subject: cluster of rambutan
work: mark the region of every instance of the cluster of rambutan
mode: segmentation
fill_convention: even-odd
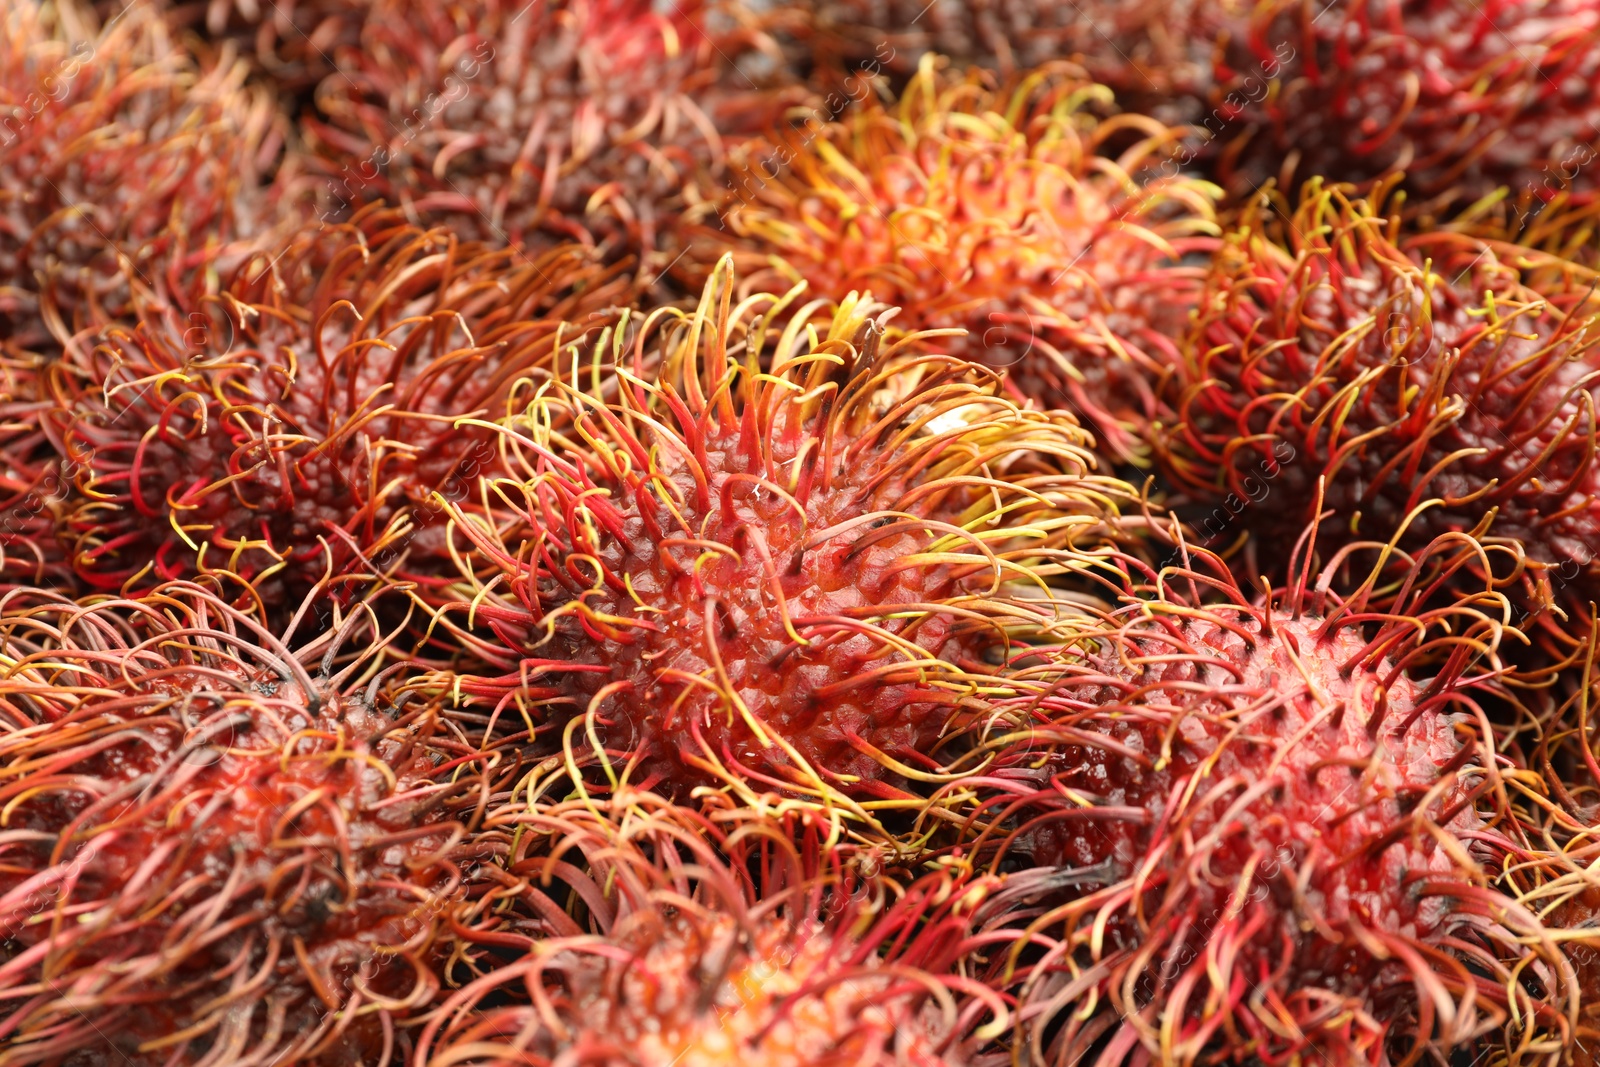
[[[577,0],[13,1],[0,16],[0,1065],[896,1065],[1589,1063],[1600,1032],[1600,611],[1600,307],[1591,176],[1600,7],[1590,1],[1108,4]]]

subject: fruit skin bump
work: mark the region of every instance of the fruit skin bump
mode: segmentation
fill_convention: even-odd
[[[973,818],[1017,870],[984,908],[985,935],[1009,949],[1035,1063],[1070,1063],[1096,1046],[1103,1062],[1139,1062],[1142,1055],[1177,1063],[1249,1058],[1286,1063],[1320,1054],[1335,1063],[1395,1063],[1502,1034],[1505,1041],[1564,1041],[1571,1032],[1573,970],[1553,936],[1537,919],[1506,866],[1537,852],[1537,836],[1519,826],[1508,799],[1483,702],[1498,692],[1501,602],[1495,594],[1428,610],[1438,587],[1418,586],[1387,611],[1327,594],[1309,568],[1265,602],[1240,590],[1219,558],[1197,551],[1159,575],[1130,567],[1126,592],[1137,597],[1059,645],[1033,648],[1011,679],[1035,725],[997,745],[980,779],[992,794]]]
[[[1269,200],[1248,207],[1214,263],[1191,339],[1171,381],[1169,422],[1155,430],[1159,466],[1197,505],[1198,536],[1219,551],[1248,529],[1259,544],[1249,571],[1272,564],[1267,546],[1286,543],[1312,518],[1320,483],[1323,507],[1339,518],[1321,525],[1321,545],[1329,552],[1353,541],[1392,543],[1410,553],[1451,531],[1493,537],[1524,558],[1544,600],[1554,591],[1567,611],[1579,611],[1594,594],[1594,559],[1600,544],[1595,495],[1594,325],[1582,290],[1525,287],[1515,266],[1520,252],[1446,232],[1419,234],[1405,230],[1377,198],[1353,198],[1348,188],[1310,183],[1287,226],[1276,224]],[[1505,576],[1516,569],[1496,562],[1489,568]]]
[[[1,1063],[40,1064],[86,1055],[133,1063],[400,1063],[407,1041],[395,1026],[427,1005],[440,987],[435,958],[454,926],[464,825],[455,815],[478,802],[476,774],[451,775],[458,753],[433,704],[409,698],[383,663],[389,638],[368,621],[364,604],[321,638],[293,649],[196,586],[174,583],[133,602],[109,600],[87,606],[41,596],[10,599],[0,624],[7,659],[0,778],[5,814],[0,836]]]
[[[878,870],[825,847],[825,823],[746,812],[729,823],[630,789],[605,803],[592,798],[505,812],[501,825],[518,827],[523,857],[506,859],[540,918],[515,959],[487,971],[448,997],[420,1032],[415,1063],[429,1067],[463,1064],[629,1063],[642,1067],[696,1067],[756,1063],[778,1067],[950,1067],[1001,1062],[979,1054],[1008,1024],[1003,998],[956,968],[967,946],[973,910],[993,881],[948,870],[911,878]]]
[[[116,589],[224,571],[252,584],[269,604],[292,604],[325,577],[356,583],[396,570],[424,582],[445,580],[456,573],[442,513],[426,504],[438,494],[464,500],[495,461],[493,442],[484,432],[456,429],[458,417],[499,413],[519,381],[547,364],[557,335],[582,336],[584,317],[627,297],[627,284],[581,249],[567,246],[531,259],[458,241],[449,232],[409,226],[395,211],[369,207],[349,222],[305,229],[273,257],[258,253],[224,284],[224,292],[185,319],[164,308],[131,326],[110,323],[52,367],[52,399],[44,424],[74,484],[62,526],[77,574],[94,588]]]
[[[797,292],[735,300],[731,265],[725,261],[692,314],[664,308],[597,347],[598,379],[615,375],[615,400],[555,383],[525,414],[502,423],[523,475],[496,481],[491,492],[504,502],[491,528],[458,515],[461,531],[498,571],[450,612],[448,621],[467,648],[505,673],[449,680],[449,685],[509,730],[538,730],[549,744],[602,759],[608,775],[681,798],[697,785],[732,786],[742,797],[774,788],[831,803],[862,796],[915,806],[908,782],[933,779],[971,721],[968,709],[1015,626],[1028,625],[1029,608],[1002,593],[1004,583],[1038,581],[1030,567],[1042,551],[1104,548],[1121,535],[1120,506],[1138,498],[1126,483],[1093,473],[1088,436],[1067,414],[1023,411],[1001,396],[994,376],[961,360],[916,353],[917,337],[885,342],[884,309],[858,302],[793,308]]]
[[[140,304],[180,299],[193,288],[192,273],[209,265],[224,270],[271,221],[263,176],[280,155],[286,126],[267,93],[245,84],[246,68],[231,62],[202,71],[140,6],[102,31],[88,29],[66,12],[26,0],[8,5],[0,16],[0,335],[13,350],[53,355],[74,332]]]
[[[732,250],[754,286],[770,288],[804,278],[814,293],[839,301],[855,290],[902,309],[897,325],[910,330],[966,330],[938,341],[941,349],[1006,371],[1010,394],[1041,408],[1067,407],[1080,417],[1116,459],[1138,459],[1143,449],[1132,429],[1152,415],[1150,381],[1171,361],[1201,273],[1182,258],[1213,246],[1215,187],[1180,174],[1169,155],[1182,133],[1146,117],[1115,113],[1108,90],[1086,80],[1081,70],[1061,63],[1003,81],[973,71],[964,77],[940,74],[930,59],[893,104],[866,97],[837,122],[816,121],[747,145],[732,156],[731,181],[704,186],[701,223],[692,228],[682,270],[699,282],[723,249]]]

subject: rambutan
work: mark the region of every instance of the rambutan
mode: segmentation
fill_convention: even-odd
[[[1361,180],[1403,170],[1409,186],[1426,194],[1458,193],[1470,202],[1503,185],[1541,201],[1564,189],[1593,190],[1600,147],[1600,98],[1593,89],[1600,62],[1600,8],[1590,0],[1503,1],[1480,4],[1470,0],[1417,0],[1320,5],[1300,0],[1279,0],[1227,14],[1228,5],[1196,4],[1192,37],[1226,42],[1225,59],[1216,63],[1210,101],[1228,128],[1218,131],[1226,170],[1236,162],[1242,191],[1272,176],[1290,184],[1295,174]]]
[[[923,4],[890,0],[812,0],[804,17],[782,19],[826,67],[835,62],[874,69],[879,61],[862,42],[887,41],[899,63],[927,49],[1012,70],[1063,57],[1084,63],[1091,77],[1112,87],[1125,104],[1196,128],[1185,158],[1208,157],[1232,193],[1245,197],[1273,177],[1288,189],[1313,176],[1361,182],[1402,170],[1412,189],[1469,203],[1506,185],[1524,215],[1563,191],[1592,197],[1600,148],[1600,100],[1593,88],[1600,67],[1600,7],[1591,0],[1354,0],[1348,3],[1317,0],[1135,2],[1006,0]]]
[[[1249,206],[1213,265],[1194,331],[1173,377],[1174,423],[1156,431],[1161,464],[1172,481],[1203,507],[1192,516],[1203,542],[1220,549],[1249,529],[1260,546],[1281,545],[1311,520],[1318,503],[1339,518],[1320,527],[1325,547],[1354,539],[1393,543],[1408,553],[1449,532],[1478,531],[1519,546],[1536,576],[1576,610],[1594,596],[1594,559],[1600,547],[1595,498],[1594,333],[1590,316],[1567,293],[1541,294],[1525,287],[1493,247],[1455,234],[1405,235],[1396,219],[1384,220],[1380,201],[1348,198],[1345,190],[1310,184],[1287,227],[1276,225],[1266,199]],[[1251,556],[1250,574],[1272,565],[1271,548]]]
[[[70,5],[41,5],[30,2],[8,4],[0,17],[0,331],[10,335],[15,348],[40,350],[87,326],[124,313],[135,291],[162,298],[191,288],[180,277],[202,265],[226,265],[228,247],[263,230],[268,222],[261,174],[276,160],[283,138],[282,122],[268,95],[243,85],[247,70],[240,64],[220,65],[202,75],[168,39],[160,23],[136,5],[97,35],[83,29],[70,14]]]
[[[975,72],[963,78],[941,77],[929,61],[894,106],[865,98],[838,122],[795,129],[774,143],[750,142],[733,155],[732,182],[703,191],[719,218],[692,230],[695,241],[719,250],[732,247],[757,289],[805,279],[815,292],[838,301],[857,290],[904,309],[898,324],[909,329],[966,329],[966,337],[941,340],[951,353],[1007,370],[1010,394],[1046,408],[1066,406],[1084,419],[1119,458],[1134,458],[1140,448],[1128,425],[1148,420],[1153,400],[1147,381],[1175,356],[1173,345],[1193,299],[1199,271],[1179,262],[1187,252],[1211,247],[1213,188],[1162,166],[1179,133],[1149,119],[1109,112],[1109,93],[1068,66],[1051,67],[1001,85]],[[711,261],[686,257],[690,273],[704,273]]]
[[[1435,590],[1417,586],[1386,612],[1324,594],[1307,573],[1265,602],[1246,596],[1218,559],[1198,552],[1193,566],[1164,571],[1153,599],[1142,593],[1057,648],[1036,647],[1006,678],[1035,725],[997,747],[996,759],[965,787],[993,791],[975,822],[987,826],[1015,871],[986,907],[986,937],[1009,946],[1023,1029],[1036,1063],[1119,1062],[1401,1063],[1500,1034],[1508,1056],[1556,1054],[1571,1036],[1573,973],[1554,936],[1519,899],[1523,890],[1503,867],[1529,847],[1507,801],[1482,700],[1498,686],[1499,596],[1423,610]]]
[[[524,955],[470,981],[441,1005],[418,1035],[417,1065],[630,1063],[642,1067],[695,1067],[747,1063],[789,1067],[832,1065],[927,1067],[973,1062],[970,1055],[1007,1026],[1003,998],[952,971],[988,881],[941,873],[905,881],[864,872],[815,847],[793,850],[776,836],[772,817],[724,829],[648,794],[627,793],[626,803],[597,808],[593,800],[521,811],[523,839],[548,838],[538,854],[511,864],[524,886],[521,899],[539,898],[550,935],[529,940]]]
[[[492,576],[441,619],[475,655],[503,668],[503,675],[450,679],[451,690],[505,724],[605,762],[607,775],[681,798],[698,785],[730,786],[744,798],[776,788],[868,815],[847,798],[877,797],[877,807],[921,806],[905,785],[933,779],[971,721],[967,705],[986,683],[989,661],[1028,608],[999,593],[1003,582],[1040,580],[1028,564],[1040,550],[1105,547],[1124,528],[1117,506],[1138,497],[1124,482],[1093,474],[1088,435],[1066,414],[1024,411],[1002,397],[993,374],[951,357],[910,355],[918,338],[885,343],[885,309],[851,300],[820,321],[788,307],[798,293],[733,300],[731,267],[723,262],[694,313],[655,311],[632,340],[633,364],[596,370],[619,380],[614,400],[556,381],[501,431],[518,457],[492,486],[494,527],[452,505],[461,533],[477,547]],[[661,355],[645,356],[647,337]]]
[[[307,119],[304,129],[320,162],[308,162],[312,190],[336,208],[378,198],[445,220],[459,233],[528,246],[563,240],[600,241],[644,254],[641,271],[652,270],[657,231],[676,210],[675,199],[687,172],[721,163],[724,137],[761,128],[795,97],[760,93],[752,79],[773,46],[734,19],[735,7],[694,0],[657,10],[648,0],[477,0],[447,6],[395,1],[377,3],[363,26],[359,47],[339,53],[340,72],[323,81],[316,98],[325,121]]]
[[[1172,74],[1195,49],[1195,42],[1182,34],[1187,27],[1182,16],[1193,0],[1158,3],[1146,0],[934,0],[805,0],[776,7],[770,19],[775,32],[804,46],[809,61],[822,73],[911,74],[930,52],[964,65],[974,64],[1010,73],[1069,58],[1112,75],[1139,73],[1151,90],[1165,89]]]
[[[11,597],[0,623],[7,668],[0,690],[6,730],[0,738],[0,1003],[0,1063],[112,1062],[144,1064],[390,1063],[402,1060],[406,1043],[394,1025],[428,1004],[439,988],[433,955],[453,923],[462,826],[451,813],[481,804],[476,774],[459,775],[461,752],[429,703],[405,698],[382,663],[389,638],[366,621],[366,605],[317,640],[293,650],[203,590],[180,582],[138,601],[91,604]]]
[[[477,477],[494,469],[495,448],[490,434],[454,426],[458,416],[498,414],[519,380],[551,362],[558,336],[582,336],[584,316],[626,294],[626,284],[573,246],[534,258],[457,243],[449,233],[406,226],[393,213],[369,208],[348,224],[307,229],[269,261],[263,252],[244,265],[216,301],[184,320],[167,307],[144,315],[133,328],[109,326],[51,367],[55,407],[46,424],[75,482],[63,523],[77,573],[96,587],[109,589],[224,570],[254,585],[268,602],[293,601],[324,577],[356,581],[395,570],[424,580],[456,573],[439,510],[417,506],[441,494],[457,500],[474,498]]]
[[[167,24],[176,31],[199,35],[202,41],[215,49],[232,43],[279,91],[290,95],[305,92],[334,71],[334,54],[358,41],[360,28],[375,0],[204,0],[198,3],[181,0],[141,0],[156,4]],[[120,0],[98,4],[110,17],[127,5]]]

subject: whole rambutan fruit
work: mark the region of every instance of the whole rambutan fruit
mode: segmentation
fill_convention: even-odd
[[[166,307],[146,314],[132,328],[110,325],[51,367],[55,406],[45,420],[76,488],[63,522],[77,573],[97,588],[114,588],[225,570],[252,584],[269,603],[293,602],[324,577],[356,581],[394,570],[423,580],[456,573],[439,509],[419,506],[441,493],[455,500],[475,498],[478,475],[493,471],[497,453],[491,434],[454,425],[459,416],[495,416],[523,377],[550,365],[558,336],[581,337],[585,315],[626,295],[627,284],[572,246],[534,258],[457,243],[453,235],[406,226],[394,212],[368,209],[350,223],[307,229],[273,257],[258,254],[225,283],[222,296],[185,320]]]
[[[219,51],[231,43],[279,93],[288,96],[305,93],[335,70],[333,57],[344,47],[355,45],[363,21],[375,3],[369,0],[141,0],[159,10],[164,21],[175,33],[189,35],[186,41],[204,55],[207,47]],[[101,0],[96,5],[103,19],[113,18],[128,5],[122,0]]]
[[[481,804],[476,767],[462,775],[462,753],[428,701],[408,700],[382,662],[390,637],[365,620],[367,604],[315,641],[293,649],[196,586],[177,583],[139,600],[80,606],[67,601],[9,598],[0,626],[8,669],[0,686],[6,722],[0,740],[0,991],[0,1063],[399,1063],[409,1043],[395,1022],[420,1013],[440,988],[435,956],[452,928],[464,828],[453,814]]]
[[[1244,191],[1271,176],[1288,183],[1317,174],[1357,181],[1403,170],[1409,187],[1428,194],[1448,194],[1470,202],[1502,185],[1540,200],[1567,189],[1593,193],[1600,146],[1600,98],[1592,87],[1600,64],[1600,8],[1590,0],[1476,3],[1472,0],[1366,0],[1327,7],[1297,0],[1280,0],[1228,13],[1228,5],[1196,4],[1192,10],[1191,36],[1225,43],[1224,58],[1215,62],[1209,103],[1218,109],[1224,169],[1239,172],[1229,183]]]
[[[446,5],[381,0],[363,24],[359,46],[339,53],[340,70],[320,85],[316,100],[325,120],[306,120],[305,129],[317,160],[306,161],[305,188],[335,209],[378,197],[445,221],[459,233],[530,246],[575,238],[644,253],[640,271],[651,271],[657,232],[671,216],[685,174],[721,162],[724,138],[760,129],[796,97],[758,92],[753,77],[773,46],[737,20],[737,6],[692,0],[658,9],[646,0],[482,0]]]
[[[1185,68],[1198,43],[1184,35],[1191,0],[1158,3],[1148,0],[936,0],[805,0],[775,7],[769,18],[772,31],[799,46],[818,73],[911,74],[930,52],[964,65],[973,64],[1010,73],[1069,58],[1121,81],[1137,82],[1152,94],[1169,91],[1174,81],[1187,88],[1195,79]]]
[[[1109,113],[1109,93],[1069,66],[1049,67],[1003,85],[975,72],[963,78],[941,77],[929,60],[894,105],[864,98],[838,122],[795,129],[774,143],[751,142],[734,154],[732,182],[703,191],[720,215],[692,229],[701,248],[733,248],[757,289],[805,279],[816,293],[839,301],[855,290],[904,309],[898,325],[913,330],[966,329],[966,337],[941,339],[951,353],[1007,370],[1010,394],[1045,408],[1065,406],[1081,416],[1113,454],[1126,460],[1140,453],[1129,424],[1148,421],[1154,400],[1146,382],[1171,360],[1200,272],[1180,262],[1187,252],[1211,247],[1213,188],[1162,166],[1179,133],[1146,118]],[[680,268],[701,276],[712,263],[703,253]]]
[[[229,61],[203,74],[169,40],[158,20],[136,4],[97,35],[71,18],[71,6],[26,2],[8,4],[0,18],[0,329],[23,349],[62,343],[82,327],[123,313],[136,291],[158,296],[189,291],[181,276],[204,266],[227,266],[230,246],[265,229],[268,220],[261,178],[282,147],[283,123],[267,94],[244,86],[245,67]]]
[[[974,1061],[971,1054],[1007,1027],[1003,998],[953,971],[989,880],[942,873],[902,880],[841,865],[835,853],[780,840],[771,816],[725,829],[649,794],[627,793],[627,803],[597,808],[594,800],[521,810],[523,838],[550,838],[535,854],[510,866],[523,883],[522,900],[539,897],[549,935],[529,940],[522,955],[465,983],[433,1014],[418,1036],[416,1064],[633,1064],[639,1067],[693,1067],[745,1063],[790,1067],[841,1065],[937,1067]]]
[[[1007,676],[1034,726],[997,745],[993,760],[965,786],[990,793],[976,816],[1013,870],[981,919],[1020,998],[1017,1016],[1034,1062],[1402,1063],[1497,1039],[1514,1063],[1520,1046],[1556,1055],[1572,1035],[1572,966],[1503,870],[1528,847],[1501,781],[1483,698],[1496,689],[1504,603],[1495,594],[1426,611],[1433,589],[1418,586],[1387,611],[1324,594],[1307,572],[1265,602],[1236,587],[1221,560],[1201,553],[1162,574],[1154,594],[1130,584],[1130,600],[1055,648],[1039,646]]]
[[[733,301],[731,268],[724,262],[693,313],[653,312],[633,343],[633,364],[601,369],[619,382],[614,400],[556,381],[501,431],[519,457],[492,487],[494,527],[452,505],[459,527],[491,569],[439,623],[504,674],[449,679],[452,692],[487,710],[490,721],[602,761],[608,776],[681,798],[699,785],[730,786],[742,798],[777,788],[868,816],[851,798],[877,797],[876,806],[921,805],[905,786],[933,779],[972,721],[969,710],[1012,626],[1027,626],[1029,608],[1002,594],[1002,583],[1042,581],[1030,565],[1039,552],[1103,549],[1132,524],[1117,509],[1138,495],[1115,478],[1093,475],[1088,435],[1067,415],[1022,410],[1001,396],[993,374],[951,357],[907,354],[919,338],[885,343],[885,309],[851,301],[819,320],[788,308],[798,292]]]
[[[1321,544],[1328,549],[1354,539],[1391,543],[1410,553],[1445,533],[1479,531],[1519,546],[1535,577],[1571,611],[1594,597],[1597,551],[1593,323],[1571,292],[1540,293],[1525,287],[1494,247],[1452,233],[1407,235],[1380,204],[1312,183],[1286,227],[1276,224],[1269,200],[1250,205],[1214,263],[1194,329],[1171,383],[1175,412],[1155,433],[1162,469],[1198,506],[1190,516],[1203,543],[1221,550],[1248,529],[1258,547],[1246,572],[1266,570],[1320,505],[1338,518],[1321,526]]]

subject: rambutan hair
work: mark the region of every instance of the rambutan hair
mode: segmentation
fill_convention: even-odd
[[[159,300],[192,288],[184,276],[205,265],[224,270],[243,244],[269,225],[262,175],[280,153],[285,125],[268,94],[246,85],[243,64],[219,65],[203,73],[169,39],[159,21],[137,4],[98,33],[82,24],[69,6],[30,3],[8,4],[0,19],[0,258],[0,329],[13,349],[41,351],[64,344],[76,331],[127,311],[135,297]]]
[[[1099,69],[1156,97],[1172,91],[1173,85],[1188,87],[1193,82],[1185,63],[1201,49],[1185,33],[1189,28],[1186,14],[1197,0],[1071,0],[870,0],[803,0],[775,7],[767,19],[774,34],[799,46],[819,76],[859,74],[910,76],[930,52],[962,65],[977,65],[1011,74],[1065,58],[1085,64],[1099,81]]]
[[[341,53],[341,72],[327,77],[316,96],[323,117],[303,124],[316,158],[306,162],[307,190],[331,202],[331,208],[380,198],[442,220],[462,234],[532,246],[573,239],[642,254],[638,269],[648,277],[656,268],[657,232],[673,214],[685,174],[722,163],[724,137],[760,129],[796,97],[758,92],[745,68],[776,47],[736,19],[737,6],[693,0],[658,10],[647,0],[478,0],[452,5],[377,2],[362,29],[359,47]]]
[[[1403,3],[1362,0],[1329,8],[1303,0],[1276,0],[1228,14],[1226,4],[1194,4],[1190,36],[1227,45],[1214,70],[1209,103],[1224,111],[1220,154],[1225,182],[1243,192],[1274,176],[1287,186],[1314,175],[1361,181],[1401,170],[1416,191],[1469,203],[1504,186],[1530,206],[1568,189],[1592,194],[1600,145],[1600,106],[1591,93],[1573,91],[1600,67],[1600,8],[1588,0],[1533,3],[1449,0]]]
[[[1383,610],[1368,605],[1365,588],[1342,600],[1306,567],[1267,599],[1244,592],[1218,557],[1181,547],[1178,563],[1159,572],[1133,565],[1109,590],[1123,602],[1058,645],[1037,645],[1006,674],[1013,716],[1033,724],[1010,738],[995,738],[989,765],[959,786],[983,795],[972,818],[1007,877],[979,916],[995,976],[1017,995],[1018,1042],[1038,1064],[1148,1062],[1401,1063],[1495,1039],[1511,1063],[1556,1054],[1571,1040],[1576,1004],[1574,973],[1554,934],[1520,901],[1529,885],[1517,868],[1546,845],[1516,818],[1484,703],[1502,690],[1505,599],[1493,592],[1429,609],[1444,580],[1413,585]],[[1454,559],[1456,537],[1445,537],[1431,550]]]
[[[1600,156],[1600,104],[1586,88],[1600,66],[1600,9],[1590,0],[1537,2],[1456,0],[1271,0],[1261,3],[1226,3],[1215,0],[1075,0],[1069,3],[1011,0],[914,2],[894,0],[812,0],[776,23],[805,45],[821,66],[896,70],[928,49],[1004,69],[1023,69],[1051,58],[1073,58],[1129,107],[1194,127],[1183,157],[1210,164],[1230,193],[1245,198],[1271,178],[1290,189],[1313,177],[1365,182],[1401,170],[1410,189],[1463,207],[1506,186],[1516,216],[1536,215],[1553,196],[1571,194],[1593,201]]]
[[[788,1067],[834,1064],[930,1067],[981,1062],[975,1055],[1008,1027],[1005,999],[955,970],[970,933],[970,915],[992,880],[966,877],[958,869],[905,879],[824,849],[771,813],[723,824],[655,796],[628,791],[603,805],[591,800],[511,806],[498,819],[517,828],[520,856],[506,858],[507,898],[538,921],[535,936],[502,935],[501,945],[518,956],[467,981],[441,1004],[418,1034],[415,1064],[427,1065],[523,1063],[533,1066],[622,1062],[657,1067],[748,1062]]]
[[[231,46],[292,105],[294,96],[306,93],[334,70],[333,56],[358,42],[361,26],[376,0],[202,0],[196,3],[179,0],[142,0],[156,8],[173,32],[184,34],[203,59],[222,54]],[[127,6],[120,0],[102,0],[96,5],[104,18],[113,17]]]
[[[1200,271],[1179,262],[1187,252],[1208,248],[1215,233],[1212,187],[1179,174],[1169,152],[1182,133],[1145,117],[1113,112],[1108,91],[1066,64],[1051,66],[1002,83],[975,71],[962,78],[940,75],[930,57],[893,105],[865,96],[836,123],[810,123],[767,142],[751,141],[732,155],[732,182],[706,186],[703,196],[719,216],[692,229],[699,246],[733,250],[754,289],[809,282],[813,292],[838,301],[858,290],[903,310],[898,325],[913,330],[965,329],[966,336],[939,340],[949,352],[1007,370],[1010,395],[1045,408],[1066,406],[1085,420],[1111,452],[1125,460],[1140,453],[1130,426],[1148,421],[1154,400],[1147,381],[1176,356],[1174,345],[1194,296]],[[712,261],[686,256],[683,269],[699,275]]]
[[[41,414],[50,407],[42,383],[48,362],[40,355],[0,351],[0,592],[20,586],[70,587],[72,574],[67,555],[55,535],[58,506],[66,491],[53,451],[41,429]]]
[[[1404,556],[1452,530],[1508,542],[1543,589],[1529,603],[1542,603],[1555,591],[1570,611],[1592,598],[1594,559],[1600,547],[1595,495],[1594,326],[1581,290],[1534,291],[1522,284],[1510,250],[1451,233],[1408,234],[1378,199],[1353,199],[1346,188],[1310,183],[1285,227],[1271,217],[1281,207],[1264,198],[1247,207],[1214,263],[1192,334],[1171,381],[1174,414],[1155,434],[1160,464],[1173,483],[1200,505],[1192,518],[1205,545],[1221,550],[1248,529],[1262,546],[1291,541],[1321,505],[1339,518],[1319,529],[1326,548],[1355,539],[1394,543]],[[1250,556],[1247,571],[1272,567],[1271,549]],[[1505,565],[1501,577],[1519,575],[1519,566]]]
[[[1088,436],[1068,415],[1023,410],[1002,396],[994,375],[955,358],[915,354],[918,337],[886,342],[886,309],[856,301],[792,308],[799,291],[734,300],[732,266],[725,260],[692,313],[660,308],[636,326],[628,315],[595,347],[596,382],[615,381],[614,399],[577,383],[547,382],[526,410],[499,427],[511,456],[489,491],[494,526],[451,505],[460,531],[491,567],[440,620],[467,649],[504,672],[449,680],[453,693],[488,712],[485,729],[524,730],[643,787],[682,798],[696,785],[729,786],[746,799],[773,788],[846,808],[870,826],[877,818],[851,798],[874,798],[870,809],[921,806],[908,785],[932,780],[973,721],[969,712],[1013,626],[1027,626],[1028,606],[1002,593],[1009,582],[1039,582],[1029,563],[1045,547],[1092,552],[1123,535],[1119,505],[1138,497],[1124,482],[1094,474]]]
[[[404,690],[385,650],[393,636],[380,631],[366,602],[312,641],[290,648],[292,624],[281,639],[197,586],[174,582],[138,599],[85,603],[17,593],[6,599],[0,625],[6,668],[0,684],[0,928],[6,944],[0,955],[0,1063],[39,1064],[114,1053],[132,1063],[401,1062],[407,1043],[396,1022],[420,1014],[439,990],[438,957],[473,918],[460,887],[466,825],[486,801],[480,770],[430,703]]]
[[[359,583],[377,574],[400,573],[425,581],[456,573],[440,512],[419,505],[439,493],[456,500],[473,498],[478,475],[492,469],[496,449],[486,432],[455,427],[457,416],[499,414],[511,385],[552,360],[560,337],[582,336],[585,315],[626,297],[627,284],[576,246],[552,250],[534,259],[457,242],[448,232],[410,227],[396,213],[372,207],[348,223],[306,229],[274,256],[256,255],[200,310],[183,319],[169,307],[147,313],[131,328],[114,324],[74,347],[51,369],[54,406],[45,421],[76,489],[62,522],[76,572],[94,587],[114,589],[224,570],[252,584],[268,603],[292,602],[325,577]]]

